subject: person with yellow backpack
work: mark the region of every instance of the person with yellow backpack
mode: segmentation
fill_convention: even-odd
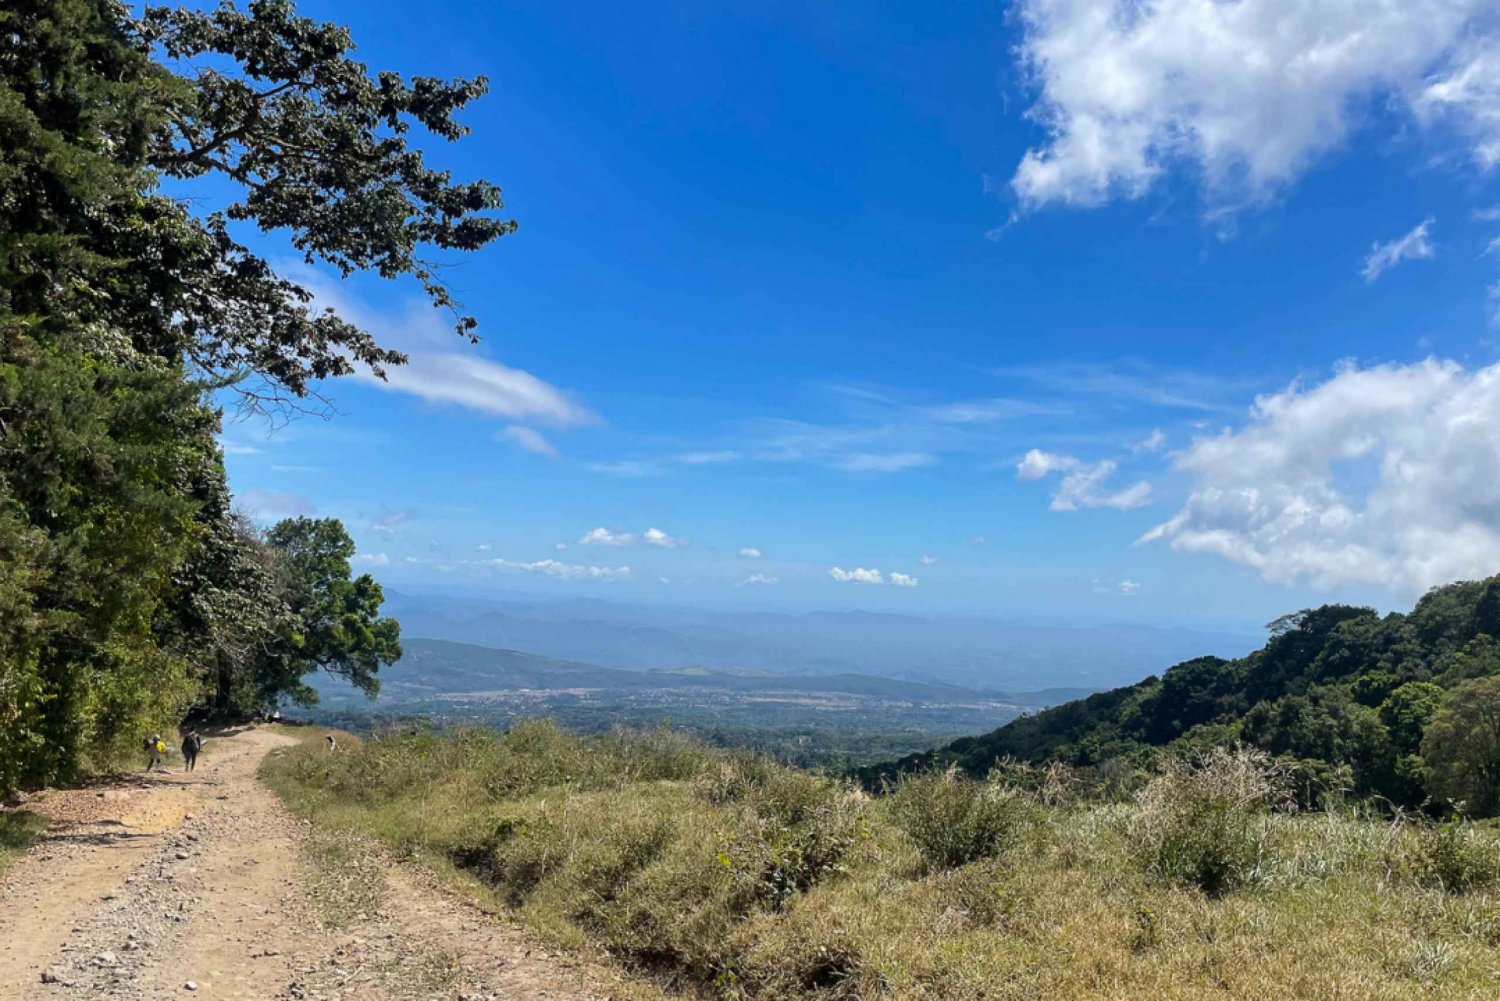
[[[146,770],[149,774],[154,768],[165,771],[164,758],[167,748],[165,743],[159,734],[155,734],[143,740],[142,746],[148,757],[148,765]]]

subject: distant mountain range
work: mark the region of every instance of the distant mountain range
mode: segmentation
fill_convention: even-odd
[[[815,675],[779,675],[762,672],[735,672],[697,667],[663,671],[641,671],[603,667],[521,652],[425,638],[404,639],[405,654],[400,661],[381,670],[381,703],[393,705],[447,695],[510,691],[546,691],[593,690],[617,695],[665,689],[744,693],[833,693],[925,703],[971,703],[981,699],[1002,701],[1024,708],[1039,708],[1086,695],[1089,690],[1063,689],[1008,695],[999,692],[981,693],[959,686],[847,673]],[[343,694],[344,686],[328,684],[327,695]]]
[[[401,621],[403,637],[444,640],[530,654],[540,659],[632,671],[700,669],[743,679],[753,671],[784,676],[866,675],[974,689],[991,694],[1057,688],[1096,690],[1138,678],[1166,664],[1205,654],[1233,656],[1247,651],[1259,642],[1250,636],[1130,625],[1064,626],[1007,623],[999,620],[907,616],[856,611],[789,614],[669,608],[591,600],[490,600],[387,592],[387,611]]]

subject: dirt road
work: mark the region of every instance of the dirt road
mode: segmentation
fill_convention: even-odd
[[[585,1001],[606,996],[605,981],[569,960],[537,948],[520,931],[446,894],[416,871],[394,865],[371,845],[333,842],[290,815],[254,777],[263,755],[291,740],[271,730],[249,729],[210,741],[195,773],[154,773],[98,788],[43,794],[25,805],[54,819],[46,837],[5,874],[0,890],[0,998],[259,999],[411,999]]]

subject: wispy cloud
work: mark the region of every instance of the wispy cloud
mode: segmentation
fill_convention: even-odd
[[[742,547],[739,551],[739,556],[743,558],[758,559],[763,555],[760,549],[753,547]]]
[[[501,558],[483,561],[488,566],[568,580],[590,580],[611,581],[628,579],[632,572],[629,566],[612,567],[587,565],[573,565],[550,559],[531,562],[522,562]]]
[[[920,563],[925,566],[929,566],[934,565],[939,562],[939,558],[928,554],[923,554],[919,559]]]
[[[990,372],[1000,378],[1019,380],[1062,398],[1086,398],[1094,405],[1114,409],[1125,409],[1143,404],[1166,409],[1206,413],[1234,413],[1243,408],[1234,401],[1247,398],[1256,386],[1251,382],[1198,371],[1164,368],[1126,359],[1110,363],[1072,362],[991,368]]]
[[[1430,231],[1434,221],[1430,216],[1405,234],[1393,240],[1375,243],[1364,261],[1361,271],[1362,276],[1367,283],[1372,283],[1388,270],[1405,261],[1434,258],[1436,251],[1430,240]]]
[[[730,449],[721,450],[688,452],[676,456],[676,462],[688,465],[706,465],[730,463],[738,460],[743,457],[739,451]]]
[[[496,438],[515,445],[525,451],[551,458],[559,458],[559,452],[547,437],[535,429],[520,425],[512,425],[497,433]]]
[[[601,423],[599,416],[567,393],[534,374],[493,361],[481,347],[462,347],[443,314],[421,301],[411,301],[396,310],[373,309],[352,295],[347,286],[304,268],[296,268],[293,276],[314,294],[316,306],[332,308],[342,316],[374,334],[379,342],[407,354],[407,364],[389,368],[383,381],[363,371],[354,377],[387,390],[412,395],[431,403],[450,405],[489,415],[564,429]]]
[[[1165,446],[1167,439],[1165,433],[1159,429],[1154,429],[1148,436],[1131,446],[1133,452],[1138,454],[1159,452]]]
[[[371,530],[382,533],[391,534],[411,518],[411,513],[407,511],[394,511],[383,515],[370,523]]]
[[[756,585],[776,585],[780,580],[775,576],[770,576],[760,573],[755,573],[737,582],[737,586]]]
[[[252,489],[236,494],[236,502],[258,520],[265,520],[312,515],[316,509],[312,502],[302,495],[281,491],[258,489]]]
[[[1104,486],[1117,469],[1116,461],[1107,459],[1089,463],[1069,455],[1062,455],[1032,448],[1017,465],[1017,478],[1024,481],[1036,481],[1055,473],[1063,474],[1049,507],[1055,511],[1073,511],[1082,508],[1110,507],[1122,510],[1139,507],[1149,502],[1151,491],[1149,483],[1140,481],[1122,490],[1110,491]]]
[[[357,565],[372,567],[384,567],[390,565],[390,559],[385,552],[370,554],[366,553],[358,554],[352,558],[352,562]]]
[[[835,461],[836,467],[845,471],[864,472],[893,472],[918,468],[934,465],[939,461],[936,456],[925,452],[900,452],[887,454],[865,453],[857,453]]]
[[[660,472],[660,468],[652,463],[633,460],[622,460],[610,462],[592,462],[585,465],[588,470],[597,473],[628,478],[634,478],[654,475]]]

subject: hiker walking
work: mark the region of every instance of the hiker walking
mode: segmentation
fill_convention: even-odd
[[[166,751],[166,745],[159,734],[154,734],[143,741],[143,749],[146,753],[148,758],[148,764],[146,772],[150,773],[154,769],[159,769],[165,771],[164,758]]]
[[[185,763],[185,771],[192,772],[195,768],[196,760],[203,745],[203,739],[195,730],[191,730],[183,737],[182,752]]]

